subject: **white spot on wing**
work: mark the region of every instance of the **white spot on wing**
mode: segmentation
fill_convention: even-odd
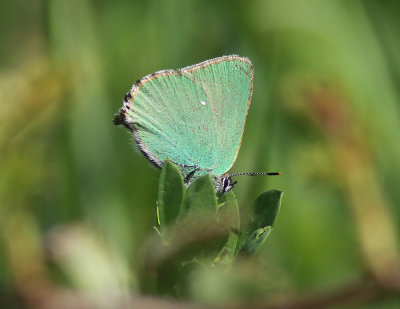
[[[207,105],[206,104],[206,102],[204,101],[200,101],[200,104],[203,106]]]

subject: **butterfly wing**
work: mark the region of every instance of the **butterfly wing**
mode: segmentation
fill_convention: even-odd
[[[116,124],[123,124],[132,130],[141,151],[156,165],[161,167],[166,159],[170,159],[179,165],[185,177],[195,166],[203,173],[210,172],[216,175],[224,174],[233,164],[239,149],[252,93],[253,73],[253,68],[249,59],[236,56],[225,56],[210,60],[178,70],[169,70],[157,72],[147,76],[136,82],[125,98],[123,106],[115,118]]]

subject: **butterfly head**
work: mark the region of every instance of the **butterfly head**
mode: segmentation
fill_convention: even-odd
[[[221,180],[222,184],[222,193],[226,193],[233,189],[234,185],[238,182],[236,181],[234,181],[232,182],[231,178],[232,177],[227,174],[223,175],[223,176]]]

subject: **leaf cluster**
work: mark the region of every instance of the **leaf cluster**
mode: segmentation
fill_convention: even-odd
[[[152,254],[148,254],[146,260],[146,273],[156,274],[156,284],[152,288],[158,293],[179,296],[187,295],[186,287],[191,274],[200,268],[210,267],[229,268],[237,260],[241,258],[251,258],[261,248],[271,231],[280,207],[282,192],[277,190],[266,191],[257,197],[246,214],[246,218],[240,218],[238,203],[233,191],[224,194],[216,193],[210,174],[198,177],[189,187],[185,188],[181,173],[177,167],[171,162],[167,160],[162,169],[159,182],[157,206],[157,223],[155,227],[158,236],[156,241],[151,244],[148,249]]]

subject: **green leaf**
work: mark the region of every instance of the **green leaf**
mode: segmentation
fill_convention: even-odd
[[[216,223],[220,226],[225,226],[234,230],[238,230],[240,225],[239,212],[238,205],[236,200],[232,200],[226,202],[219,206],[217,212]]]
[[[220,205],[228,201],[236,201],[236,198],[233,192],[234,191],[230,191],[226,193],[218,193],[218,197],[217,195],[218,201],[218,205]]]
[[[279,212],[280,207],[281,199],[283,192],[276,190],[271,190],[263,193],[258,196],[252,205],[252,210],[254,214],[252,222],[250,224],[250,229],[254,231],[254,230],[268,226],[272,227],[277,216]]]
[[[170,242],[171,245],[181,247],[182,255],[192,254],[201,260],[206,260],[215,255],[220,251],[223,245],[227,242],[232,226],[238,226],[239,220],[236,200],[226,202],[217,208],[217,200],[214,186],[209,175],[205,175],[196,179],[186,190],[182,211],[171,235]]]
[[[183,204],[183,211],[192,213],[196,212],[208,212],[215,213],[217,206],[216,196],[215,189],[213,183],[209,174],[198,177],[188,188],[187,188]]]
[[[220,239],[224,237],[226,241],[228,233],[216,225],[217,205],[215,189],[209,174],[199,177],[188,187],[185,193],[182,210],[174,226],[170,231],[170,245],[178,249],[180,258],[198,257],[202,257],[207,255],[211,252],[213,253],[220,249],[222,245]]]
[[[223,264],[229,265],[232,261],[234,257],[238,238],[238,232],[240,225],[239,211],[238,204],[233,192],[230,192],[219,197],[218,202],[224,201],[224,203],[218,206],[216,223],[220,226],[223,227],[229,231],[229,236],[227,240],[220,251],[218,255],[213,262],[212,265]]]
[[[259,247],[255,250],[245,249],[245,245],[249,249],[250,244],[254,242],[256,238],[254,233],[259,232],[267,227],[272,227],[279,212],[280,207],[281,199],[283,192],[276,190],[271,190],[263,193],[258,196],[251,206],[249,217],[246,225],[244,229],[240,233],[236,249],[236,255],[240,252],[246,251],[247,253],[252,252],[256,252],[263,243],[266,240],[261,237],[267,237],[269,233],[263,236],[260,235]]]
[[[168,160],[165,163],[162,169],[159,181],[158,196],[158,220],[162,230],[173,223],[176,219],[180,211],[181,211],[184,194],[184,187],[183,180],[181,174],[179,170],[172,162]]]
[[[195,282],[196,274],[205,270],[204,265],[194,258],[193,260],[183,263],[179,273],[179,281],[177,287],[178,297],[185,299],[190,299],[191,294],[193,286],[193,282]]]
[[[242,248],[241,253],[245,253],[251,255],[255,254],[260,248],[263,244],[268,236],[271,230],[271,226],[268,226],[264,228],[260,228],[251,233],[249,237],[247,239]]]

